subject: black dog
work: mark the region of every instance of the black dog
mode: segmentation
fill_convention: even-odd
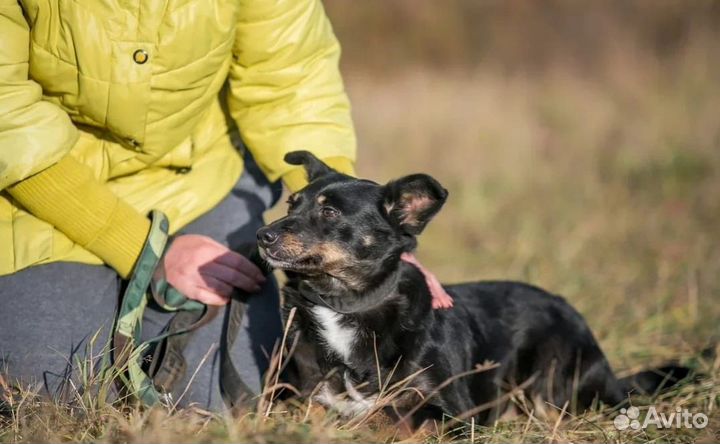
[[[685,376],[688,370],[676,366],[645,372],[630,378],[617,379],[582,316],[562,298],[530,285],[514,282],[483,282],[446,286],[446,290],[454,297],[455,307],[449,310],[432,310],[430,293],[420,270],[400,259],[401,254],[416,248],[416,238],[445,202],[448,193],[436,180],[425,174],[411,175],[383,185],[337,173],[306,151],[288,153],[286,163],[305,166],[310,184],[290,198],[287,216],[260,229],[257,234],[261,256],[272,266],[286,271],[289,279],[283,291],[285,312],[297,306],[289,337],[295,342],[293,383],[306,394],[346,415],[359,415],[373,406],[380,389],[414,375],[409,384],[413,388],[395,399],[394,411],[402,415],[410,413],[415,421],[447,414],[453,416],[473,416],[481,424],[497,419],[508,407],[507,394],[520,387],[526,399],[586,409],[596,400],[612,406],[622,403],[633,388],[653,393],[673,372],[672,381]],[[476,366],[493,362],[496,366],[472,373]]]

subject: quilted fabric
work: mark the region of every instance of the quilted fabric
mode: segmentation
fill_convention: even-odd
[[[273,181],[294,173],[282,160],[285,152],[308,148],[322,158],[355,159],[355,140],[348,103],[338,69],[339,46],[319,0],[97,0],[90,2],[71,0],[0,0],[0,247],[0,276],[37,263],[61,260],[100,263],[99,259],[75,244],[51,226],[28,213],[1,190],[51,166],[69,154],[86,165],[121,198],[143,213],[155,208],[168,214],[172,232],[210,209],[230,190],[242,171],[242,159],[237,149],[238,131],[264,173]]]

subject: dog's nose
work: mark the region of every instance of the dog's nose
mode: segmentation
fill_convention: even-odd
[[[256,232],[258,242],[260,245],[265,247],[273,244],[279,239],[279,234],[268,227],[262,227]]]

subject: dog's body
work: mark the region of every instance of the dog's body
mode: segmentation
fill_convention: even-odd
[[[296,288],[286,287],[284,291],[286,311],[297,306],[293,333],[300,333],[295,356],[300,356],[299,381],[307,394],[334,369],[339,371],[322,386],[318,400],[349,415],[361,413],[371,405],[381,383],[378,374],[385,378],[392,374],[391,384],[419,372],[408,385],[417,388],[425,397],[446,380],[474,369],[478,364],[494,362],[498,365],[458,379],[434,395],[423,412],[432,414],[442,412],[455,416],[481,405],[490,405],[475,418],[484,423],[505,411],[506,402],[492,403],[514,387],[527,383],[524,392],[531,399],[542,399],[559,406],[572,399],[573,385],[576,384],[578,406],[588,407],[596,396],[613,406],[623,399],[621,387],[582,317],[562,299],[530,286],[512,282],[485,282],[445,287],[457,302],[452,310],[433,310],[430,306],[430,296],[419,271],[409,264],[400,264],[397,291],[377,307],[350,314],[341,314],[322,304],[313,304]],[[421,401],[418,396],[407,396],[395,405],[399,409],[411,409]],[[356,386],[363,399],[351,396],[346,399],[336,396],[353,390],[347,383]]]
[[[456,302],[451,310],[432,310],[430,293],[420,270],[400,260],[400,255],[416,247],[416,237],[442,205],[448,193],[433,179],[424,175],[409,176],[384,186],[336,173],[306,152],[288,154],[289,163],[304,164],[311,184],[292,199],[288,216],[258,231],[260,252],[271,265],[286,270],[289,280],[283,291],[286,314],[296,307],[289,338],[295,344],[292,381],[303,393],[347,415],[359,415],[374,406],[379,394],[395,390],[394,412],[402,416],[411,412],[415,422],[447,414],[455,417],[472,416],[482,424],[497,418],[507,409],[509,394],[520,388],[526,399],[583,410],[597,400],[612,406],[625,400],[633,382],[643,390],[653,390],[663,379],[648,372],[635,379],[617,380],[584,319],[561,298],[526,284],[511,282],[483,282],[445,286]]]

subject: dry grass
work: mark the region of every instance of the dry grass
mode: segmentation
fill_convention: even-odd
[[[679,429],[616,432],[607,411],[542,419],[528,415],[486,427],[467,427],[453,437],[430,432],[412,437],[412,441],[440,442],[454,439],[466,441],[709,442],[720,440],[719,390],[720,360],[703,359],[698,352],[720,339],[720,117],[720,67],[716,41],[697,32],[666,59],[631,45],[604,53],[600,75],[588,75],[589,68],[559,61],[534,71],[512,70],[483,61],[470,67],[447,69],[360,70],[362,55],[351,53],[346,75],[360,141],[359,174],[381,182],[417,170],[433,174],[451,191],[447,205],[422,237],[418,257],[445,282],[498,278],[528,280],[564,295],[586,317],[615,369],[624,373],[675,358],[700,367],[708,376],[703,382],[686,386],[653,402],[659,410],[672,411],[678,406],[709,414],[710,424],[702,431]],[[66,407],[46,403],[26,393],[15,394],[9,416],[0,417],[0,441],[215,442],[336,442],[395,441],[408,438],[380,416],[350,424],[316,407],[274,404],[232,419],[192,409],[172,412],[76,402]],[[268,215],[271,219],[284,211],[281,207]]]

